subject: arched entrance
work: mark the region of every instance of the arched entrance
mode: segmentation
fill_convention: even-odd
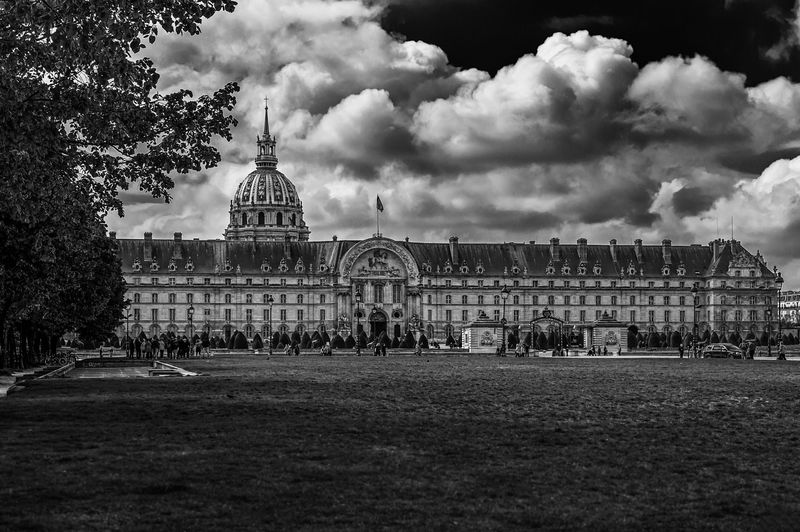
[[[370,337],[375,337],[376,338],[382,334],[380,333],[387,333],[387,316],[381,309],[373,308],[369,315]]]

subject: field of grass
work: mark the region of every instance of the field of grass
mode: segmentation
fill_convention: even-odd
[[[182,362],[181,366],[210,376],[191,378],[38,381],[0,401],[0,530],[401,530],[654,529],[796,529],[800,514],[799,403],[800,365],[795,362],[667,359],[524,359],[485,357],[274,357],[234,356]]]

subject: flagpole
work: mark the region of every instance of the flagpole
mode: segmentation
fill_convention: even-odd
[[[380,233],[379,218],[380,212],[376,205],[376,216],[377,232],[376,236],[380,237]]]

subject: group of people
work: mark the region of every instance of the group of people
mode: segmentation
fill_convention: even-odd
[[[126,354],[128,358],[137,359],[152,359],[159,358],[178,359],[195,357],[200,358],[211,357],[210,340],[197,338],[193,340],[184,335],[177,337],[161,337],[143,338],[137,337],[127,344]]]

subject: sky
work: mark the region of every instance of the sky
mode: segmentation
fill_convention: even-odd
[[[668,237],[676,246],[733,237],[783,271],[788,288],[800,288],[800,21],[797,0],[550,1],[546,0],[242,0],[234,13],[221,13],[204,22],[200,36],[164,36],[144,51],[161,72],[160,92],[187,88],[201,95],[234,80],[240,84],[233,141],[217,141],[223,161],[218,167],[176,178],[170,204],[133,191],[124,192],[125,217],[108,216],[109,228],[123,238],[141,238],[145,230],[166,239],[179,230],[185,238],[221,238],[228,221],[229,202],[239,182],[254,168],[255,140],[263,122],[263,98],[269,97],[271,130],[278,138],[279,169],[297,185],[313,240],[369,238],[375,231],[375,197],[379,194],[385,207],[381,217],[381,232],[390,238],[445,242],[454,234],[464,242],[547,242],[554,236],[567,243],[586,237],[590,244],[631,243],[638,237],[653,245]]]

